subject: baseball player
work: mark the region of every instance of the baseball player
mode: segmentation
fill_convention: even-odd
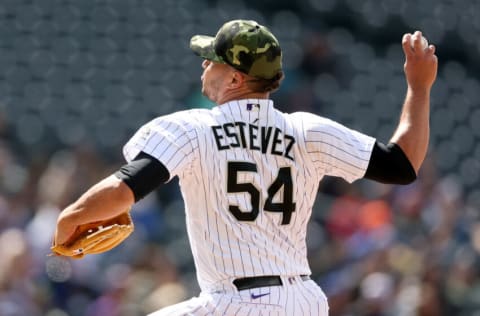
[[[404,35],[402,45],[406,60],[404,67],[408,88],[398,126],[388,144],[384,145],[375,139],[328,119],[307,112],[283,113],[276,109],[268,95],[278,89],[283,78],[281,48],[275,36],[265,27],[253,21],[235,20],[224,24],[215,36],[194,36],[190,43],[191,49],[203,58],[202,93],[218,105],[213,108],[187,110],[156,118],[141,127],[124,147],[124,155],[128,163],[112,175],[96,184],[60,214],[55,239],[57,243],[67,240],[77,226],[87,222],[116,216],[163,183],[178,176],[185,205],[187,229],[201,291],[200,296],[155,312],[150,315],[328,315],[328,301],[321,289],[309,276],[311,272],[307,261],[306,230],[319,184],[324,176],[336,176],[351,182],[363,177],[385,183],[406,184],[414,181],[426,154],[429,137],[429,94],[436,77],[437,61],[433,44],[423,49],[421,31]]]

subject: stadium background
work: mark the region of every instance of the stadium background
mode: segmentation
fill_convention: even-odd
[[[0,316],[140,315],[197,294],[198,288],[185,230],[182,201],[175,180],[133,207],[136,232],[122,246],[109,253],[73,262],[47,256],[58,211],[78,196],[85,189],[123,164],[121,147],[138,127],[155,116],[187,108],[212,106],[200,93],[201,60],[188,50],[189,37],[197,33],[212,34],[227,20],[247,17],[270,27],[283,47],[286,78],[280,91],[272,95],[278,107],[285,111],[310,110],[387,141],[395,127],[406,88],[403,73],[403,54],[400,43],[402,34],[419,29],[436,45],[440,71],[432,93],[431,142],[428,158],[416,183],[406,186],[387,186],[363,180],[349,186],[336,179],[324,180],[309,229],[309,250],[313,275],[330,298],[331,315],[480,315],[480,215],[480,32],[480,1],[346,0],[270,0],[248,1],[168,0],[0,0]]]

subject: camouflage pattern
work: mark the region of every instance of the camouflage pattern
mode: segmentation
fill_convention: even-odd
[[[282,70],[282,55],[280,46],[278,41],[272,33],[265,27],[260,25],[256,21],[240,20],[234,20],[224,24],[217,33],[215,37],[200,35],[193,36],[190,42],[191,49],[198,55],[206,59],[227,64],[242,72],[254,77],[264,79],[271,79]]]

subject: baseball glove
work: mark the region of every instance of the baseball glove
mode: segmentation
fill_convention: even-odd
[[[125,240],[134,230],[134,225],[129,212],[128,211],[113,218],[106,220],[93,222],[78,226],[74,233],[67,242],[57,245],[54,243],[51,250],[54,254],[79,259],[88,254],[96,254],[108,251],[115,247]]]

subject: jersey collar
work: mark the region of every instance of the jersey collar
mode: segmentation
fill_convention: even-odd
[[[240,115],[242,117],[247,117],[264,118],[268,116],[269,112],[273,110],[273,101],[269,99],[243,99],[239,100],[233,100],[213,108],[226,114],[230,114],[234,116]]]

